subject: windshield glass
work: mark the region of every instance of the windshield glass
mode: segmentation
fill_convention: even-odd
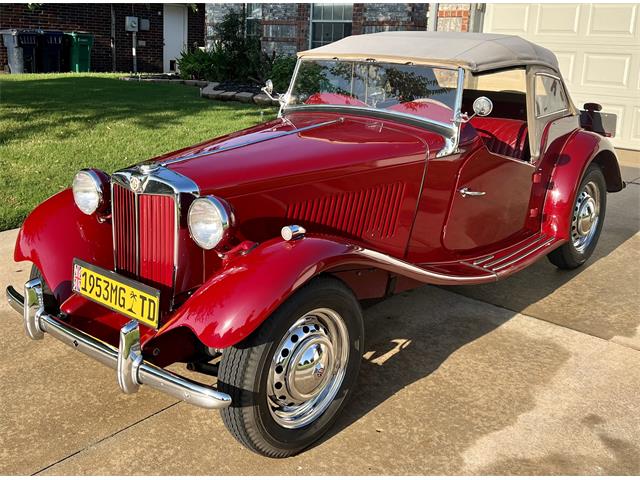
[[[368,61],[316,60],[305,60],[301,62],[286,106],[332,105],[379,109],[417,116],[452,125],[454,113],[458,74],[458,70],[421,65],[385,63]]]

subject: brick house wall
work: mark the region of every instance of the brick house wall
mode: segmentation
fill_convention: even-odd
[[[470,4],[439,4],[437,19],[437,31],[460,31],[465,32],[469,31],[470,12],[471,6]]]
[[[140,19],[149,19],[150,30],[137,32],[137,63],[139,72],[161,72],[163,68],[163,4],[119,4],[95,3],[93,4],[43,4],[31,9],[25,4],[0,4],[0,29],[9,28],[41,29],[91,32],[94,36],[94,42],[91,54],[91,71],[113,71],[113,53],[111,47],[111,24],[112,6],[115,19],[116,71],[131,71],[133,67],[132,46],[132,34],[124,29],[126,16],[136,16]],[[197,11],[188,10],[188,45],[204,46],[205,34],[205,4],[196,4]],[[0,49],[0,70],[7,64],[6,49],[3,45]]]
[[[275,51],[279,54],[290,55],[309,48],[311,4],[305,3],[277,4],[272,3],[260,5],[260,22],[262,29],[262,46],[267,52]],[[352,34],[359,34],[393,30],[427,30],[428,3],[402,3],[398,4],[382,3],[353,3]],[[439,4],[437,30],[469,31],[470,4]],[[246,4],[207,3],[207,39],[209,45],[214,39],[214,26],[221,21],[227,12],[232,11],[243,14]]]
[[[354,11],[354,28],[358,23],[361,27],[357,33],[374,33],[382,31],[399,30],[426,30],[426,13],[428,8],[428,4],[418,4],[414,3],[400,4],[384,4],[368,3],[366,4],[357,4],[359,8]]]

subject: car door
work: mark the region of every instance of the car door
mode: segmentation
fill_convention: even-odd
[[[443,245],[449,251],[465,251],[486,248],[490,250],[500,248],[502,243],[507,244],[526,235],[525,227],[529,212],[529,205],[535,168],[531,163],[491,152],[484,145],[470,154],[460,168],[443,235]]]
[[[530,126],[536,121],[532,106],[534,93],[530,69],[516,68],[511,70],[474,77],[465,94],[487,95],[494,100],[494,108],[489,117],[476,117],[469,122],[479,137],[480,148],[472,149],[459,169],[443,236],[443,247],[449,251],[462,252],[474,250],[490,252],[506,246],[532,233],[529,218],[539,213],[530,207],[536,164],[531,159],[531,153],[539,151],[539,137],[532,135]]]

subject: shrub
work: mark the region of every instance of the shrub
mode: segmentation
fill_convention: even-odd
[[[245,23],[242,16],[234,12],[228,12],[216,27],[216,38],[211,49],[205,51],[198,48],[183,52],[178,61],[181,77],[189,79],[200,79],[219,82],[230,81],[245,83],[249,81],[262,86],[267,79],[272,78],[277,91],[286,91],[295,63],[295,57],[277,57],[275,52],[270,55],[262,50],[259,35],[246,37],[244,33]]]
[[[296,63],[296,57],[292,56],[281,56],[274,59],[271,69],[271,77],[274,86],[274,90],[279,93],[284,93],[288,88]]]

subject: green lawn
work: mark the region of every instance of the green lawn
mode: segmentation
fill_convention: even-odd
[[[162,153],[183,147],[273,118],[276,110],[237,103],[216,102],[200,98],[198,88],[192,86],[119,81],[114,74],[37,74],[33,75],[0,75],[0,231],[17,227],[36,205],[56,192],[69,186],[76,171],[86,167],[95,167],[110,172]]]

